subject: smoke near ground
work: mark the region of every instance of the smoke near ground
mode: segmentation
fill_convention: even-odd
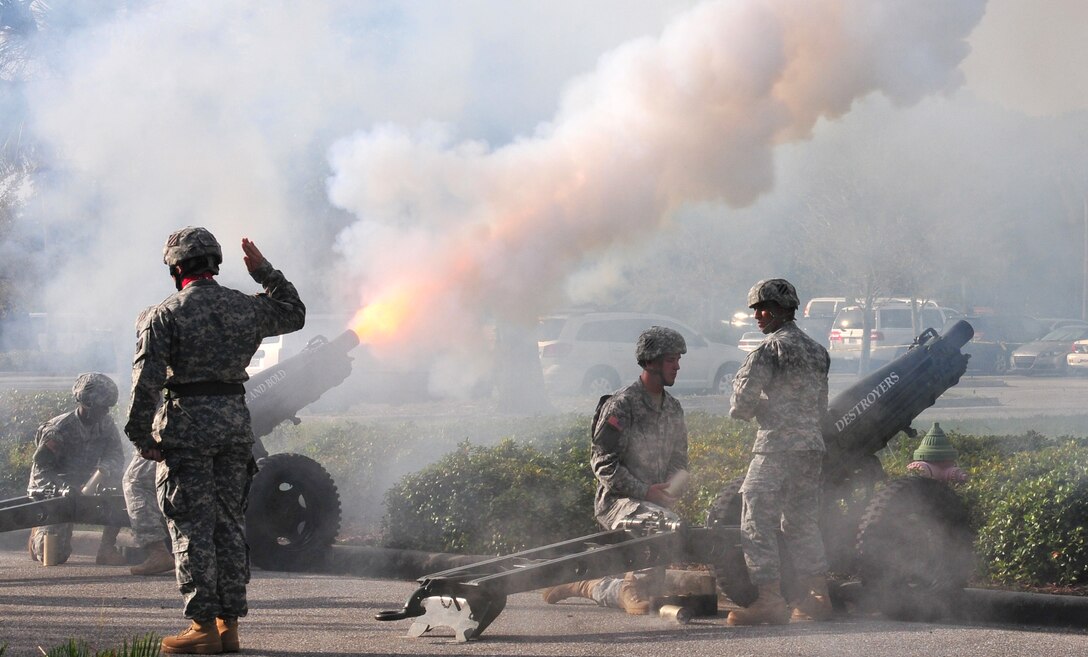
[[[532,323],[537,316],[572,303],[666,311],[707,330],[727,317],[752,281],[768,275],[796,276],[803,295],[847,293],[811,252],[858,260],[895,261],[930,276],[919,291],[996,308],[1057,316],[1079,312],[1080,233],[1087,130],[1083,111],[1034,118],[997,103],[1009,97],[1009,83],[982,99],[963,86],[965,69],[993,81],[992,53],[1018,52],[1007,2],[797,2],[748,0],[698,3],[522,3],[497,15],[490,3],[226,2],[195,6],[138,0],[105,7],[89,2],[46,3],[28,43],[33,64],[16,73],[4,67],[4,129],[33,145],[38,169],[13,194],[23,201],[3,237],[3,278],[18,281],[23,309],[87,318],[123,337],[117,350],[123,367],[132,316],[172,290],[158,257],[164,236],[184,223],[209,225],[227,248],[222,281],[249,290],[236,243],[247,234],[296,282],[314,312],[349,315],[364,304],[401,308],[391,332],[371,335],[372,355],[430,371],[431,385],[449,393],[481,375],[494,321]],[[854,218],[838,218],[821,232],[810,219],[818,196],[854,188]],[[908,230],[861,249],[848,240],[857,224],[889,216]],[[1061,2],[1040,4],[1039,16],[1061,16]]]

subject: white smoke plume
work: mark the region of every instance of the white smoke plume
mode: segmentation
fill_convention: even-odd
[[[969,51],[965,39],[983,14],[984,2],[834,0],[805,2],[789,0],[726,0],[702,3],[676,18],[658,38],[637,39],[603,56],[594,71],[568,84],[556,117],[529,135],[496,148],[474,141],[453,142],[438,126],[413,131],[390,123],[373,127],[333,146],[329,199],[359,219],[339,237],[339,250],[358,279],[363,311],[356,328],[378,353],[401,353],[412,345],[429,344],[440,350],[465,342],[481,316],[528,323],[563,299],[563,288],[573,272],[616,245],[650,240],[682,204],[723,200],[734,207],[749,204],[773,187],[775,146],[808,137],[817,121],[846,114],[857,99],[879,92],[898,104],[912,104],[928,94],[949,92],[963,82],[957,66]]]

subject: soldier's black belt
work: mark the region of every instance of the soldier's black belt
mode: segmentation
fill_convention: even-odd
[[[165,389],[165,399],[172,399],[184,397],[205,396],[245,395],[244,385],[240,383],[212,382],[193,382],[195,383],[173,384]]]

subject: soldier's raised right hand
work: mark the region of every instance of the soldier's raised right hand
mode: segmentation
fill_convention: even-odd
[[[244,261],[248,271],[252,273],[259,269],[266,261],[263,255],[256,245],[247,238],[243,238],[241,243],[244,254]]]

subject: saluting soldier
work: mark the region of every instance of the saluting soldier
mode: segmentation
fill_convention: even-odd
[[[251,452],[254,439],[244,393],[245,369],[264,338],[302,329],[306,310],[293,285],[265,259],[255,244],[243,237],[244,262],[252,278],[265,289],[253,296],[219,285],[214,278],[223,259],[221,247],[210,231],[201,227],[186,227],[169,236],[162,256],[178,291],[150,310],[140,327],[132,373],[132,401],[125,432],[144,458],[161,462],[157,471],[157,499],[167,521],[176,561],[176,576],[190,626],[176,636],[162,639],[162,652],[211,654],[239,651],[238,619],[248,613],[246,589],[250,574],[245,533],[244,511],[250,483],[256,468]]]

